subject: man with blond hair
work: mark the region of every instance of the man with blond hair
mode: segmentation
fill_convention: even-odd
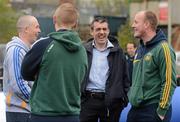
[[[40,32],[39,24],[37,20],[34,16],[28,15],[24,15],[19,18],[17,22],[17,26],[18,36],[13,37],[11,41],[6,45],[6,52],[3,69],[4,69],[3,82],[3,91],[6,97],[6,114],[7,122],[26,122],[28,121],[30,109],[29,104],[29,100],[31,89],[31,85],[26,81],[22,78],[20,70],[21,70],[21,64],[23,59],[25,55],[30,49],[31,45],[37,40],[39,32]]]
[[[31,122],[79,122],[80,104],[80,84],[84,77],[87,67],[87,56],[84,48],[78,35],[74,30],[77,25],[78,13],[76,9],[72,4],[68,3],[64,3],[57,8],[54,14],[53,19],[56,31],[49,34],[48,37],[36,43],[29,52],[28,52],[23,61],[21,70],[23,78],[27,80],[34,80],[34,84],[32,89],[32,93],[30,98],[31,114]]]

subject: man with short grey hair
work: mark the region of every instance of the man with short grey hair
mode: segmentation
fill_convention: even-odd
[[[31,90],[31,86],[28,83],[28,82],[23,79],[20,72],[21,66],[22,61],[25,55],[30,49],[31,45],[37,40],[39,32],[40,32],[39,24],[37,20],[34,16],[28,15],[24,15],[19,18],[17,22],[17,26],[18,36],[13,37],[11,41],[6,45],[6,53],[3,66],[3,71],[4,69],[3,76],[3,91],[6,97],[6,114],[7,122],[27,122],[29,117],[29,113],[30,109],[29,104],[29,99]]]

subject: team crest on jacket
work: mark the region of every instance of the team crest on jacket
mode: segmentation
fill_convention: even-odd
[[[150,61],[152,57],[152,56],[153,55],[149,54],[145,56],[144,59],[146,61]]]

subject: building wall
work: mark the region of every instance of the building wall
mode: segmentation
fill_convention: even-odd
[[[160,6],[159,8],[160,3],[157,1],[151,1],[149,2],[137,3],[133,3],[133,1],[130,5],[130,20],[133,20],[133,17],[136,15],[134,14],[141,10],[150,10],[154,12],[154,14],[155,12],[158,18],[160,14]],[[171,2],[171,14],[172,22],[173,26],[175,24],[180,24],[180,15],[178,15],[179,10],[180,12],[180,6],[179,8],[180,2],[180,0],[174,0],[172,1]],[[168,23],[168,19],[165,21],[160,20],[160,23],[158,24],[163,25],[167,25]]]
[[[172,8],[171,6],[172,10],[171,12],[172,18],[172,23],[175,24],[180,24],[180,16],[179,11],[180,13],[180,6],[179,8],[180,2],[180,0],[172,0],[171,5],[172,3]]]

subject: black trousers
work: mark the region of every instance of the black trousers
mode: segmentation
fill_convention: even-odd
[[[168,111],[167,112],[163,121],[160,119],[156,111],[158,106],[158,104],[150,104],[152,105],[148,105],[143,107],[134,108],[136,107],[131,107],[131,108],[128,114],[127,118],[127,122],[170,122],[171,118],[172,110],[172,106],[170,106]]]
[[[72,115],[70,116],[71,115],[65,116],[66,115],[62,116],[44,116],[32,114],[30,116],[30,122],[79,122],[79,115],[75,116]]]
[[[28,113],[12,112],[6,112],[6,121],[9,122],[29,122],[29,118],[30,114]]]
[[[121,113],[124,107],[120,103],[112,109],[108,109],[105,105],[105,101],[104,99],[100,99],[91,97],[82,97],[81,100],[81,107],[80,118],[80,122],[119,122],[120,116]]]

